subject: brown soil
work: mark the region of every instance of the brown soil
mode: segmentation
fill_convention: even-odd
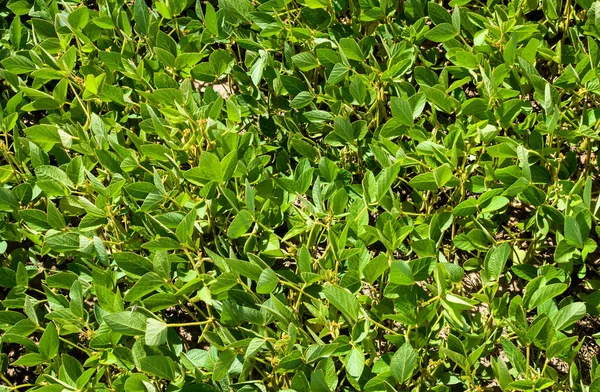
[[[584,339],[584,342],[576,358],[576,362],[582,378],[587,383],[591,381],[591,373],[590,375],[592,360],[595,356],[597,359],[600,352],[600,347],[592,335],[600,331],[600,317],[587,314],[584,318],[575,324],[575,334]]]

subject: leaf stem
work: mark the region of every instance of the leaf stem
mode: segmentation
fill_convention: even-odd
[[[209,324],[214,322],[214,320],[212,317],[207,320],[203,321],[192,322],[182,323],[166,323],[167,327],[179,327],[196,326]]]

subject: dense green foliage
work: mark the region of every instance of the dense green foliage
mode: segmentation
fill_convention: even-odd
[[[600,391],[595,333],[600,331],[598,262],[599,174],[600,3],[589,0],[454,0],[443,4],[425,0],[316,0],[122,1],[0,0],[0,314],[2,391],[23,388],[42,391],[108,390],[119,391],[323,391],[346,390],[385,391],[545,390]]]

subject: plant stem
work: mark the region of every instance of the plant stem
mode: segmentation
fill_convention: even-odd
[[[183,323],[170,323],[166,324],[168,328],[169,327],[179,327],[196,326],[209,324],[214,322],[214,318],[210,318],[209,320],[193,322]]]

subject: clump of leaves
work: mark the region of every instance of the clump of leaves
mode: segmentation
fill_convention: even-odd
[[[597,335],[600,325],[598,140],[599,130],[600,3],[589,0],[434,1],[318,0],[121,1],[0,0],[0,272],[1,390],[222,391],[278,390],[311,391],[600,390]]]

